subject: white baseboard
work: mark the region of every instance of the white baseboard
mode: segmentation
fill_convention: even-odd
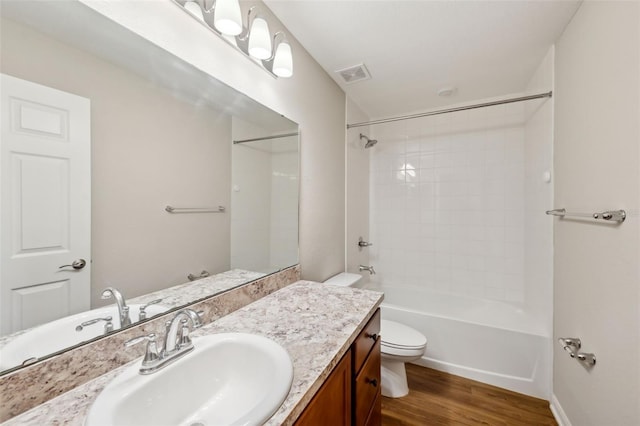
[[[554,393],[551,400],[550,408],[559,426],[572,426],[566,414],[562,408]]]

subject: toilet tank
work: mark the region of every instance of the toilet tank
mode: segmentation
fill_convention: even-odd
[[[363,278],[360,274],[344,272],[336,275],[323,282],[326,284],[341,286],[348,287],[352,287]]]

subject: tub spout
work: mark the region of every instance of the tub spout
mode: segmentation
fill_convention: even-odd
[[[373,266],[359,265],[359,271],[367,271],[372,275],[376,274],[375,270]]]

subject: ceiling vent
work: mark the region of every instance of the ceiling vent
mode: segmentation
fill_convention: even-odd
[[[351,84],[357,82],[367,80],[372,78],[364,64],[359,64],[357,65],[340,70],[335,71],[341,76],[343,81],[347,84]]]

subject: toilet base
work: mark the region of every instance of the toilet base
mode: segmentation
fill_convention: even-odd
[[[409,393],[407,378],[404,361],[390,360],[383,358],[381,368],[382,395],[386,397],[397,398],[405,396]]]

